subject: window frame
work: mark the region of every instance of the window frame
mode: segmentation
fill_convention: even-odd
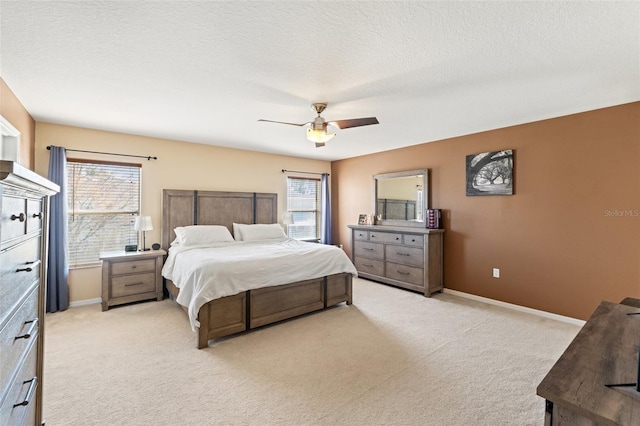
[[[120,211],[107,210],[84,212],[79,213],[75,210],[74,195],[74,185],[70,178],[67,181],[67,223],[70,223],[72,217],[82,215],[87,216],[103,214],[104,215],[130,215],[132,219],[132,230],[135,217],[141,215],[142,203],[142,163],[131,163],[112,161],[98,160],[78,158],[67,158],[67,168],[72,163],[77,163],[97,165],[129,167],[138,169],[138,173],[137,210],[128,211],[124,212]],[[69,269],[76,269],[91,268],[101,266],[102,262],[98,259],[94,261],[84,262],[72,263],[69,237],[71,233],[69,231],[67,246]],[[131,231],[135,233],[135,244],[139,246],[140,242],[140,237],[139,232]],[[70,171],[67,169],[67,178],[69,178]]]
[[[321,204],[321,191],[322,191],[320,178],[293,176],[287,176],[286,195],[287,193],[287,213],[307,213],[311,212],[315,213],[315,238],[294,238],[289,235],[289,226],[295,226],[295,224],[287,225],[286,233],[288,237],[296,239],[300,241],[315,242],[319,242],[321,239],[321,220],[322,215]],[[299,209],[293,210],[291,209],[290,200],[291,199],[289,191],[290,187],[290,183],[292,180],[311,181],[315,183],[316,190],[315,205],[315,209],[311,210],[303,210]]]

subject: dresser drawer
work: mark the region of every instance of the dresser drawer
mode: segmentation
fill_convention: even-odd
[[[390,262],[386,262],[386,276],[389,278],[410,283],[416,285],[423,287],[424,285],[424,270],[421,268],[398,264]]]
[[[26,199],[10,196],[3,196],[2,199],[0,222],[0,226],[2,230],[1,235],[1,241],[4,242],[21,236],[26,233],[27,214],[26,209]]]
[[[384,245],[380,244],[359,241],[355,242],[354,249],[354,256],[358,257],[358,256],[370,258],[375,259],[384,259]]]
[[[407,235],[403,235],[403,242],[405,245],[417,247],[423,247],[424,245],[424,236],[420,235],[416,235],[406,234]]]
[[[156,260],[155,258],[151,259],[147,259],[135,260],[119,262],[112,262],[111,271],[112,275],[117,275],[134,273],[149,272],[155,272]]]
[[[356,241],[365,241],[369,239],[369,231],[355,230],[354,229],[353,236]]]
[[[389,243],[402,244],[402,234],[385,232],[369,231],[369,240],[373,242],[385,243]]]
[[[17,304],[31,286],[39,279],[41,264],[39,259],[40,253],[40,238],[36,237],[28,240],[7,250],[0,253],[0,327],[5,323],[6,317],[13,309],[14,305]]]
[[[407,265],[422,267],[424,267],[424,253],[423,249],[401,246],[385,245],[385,259],[392,262]]]
[[[44,216],[43,207],[43,201],[40,199],[27,199],[26,232],[29,233],[40,231],[42,228],[42,224]]]
[[[32,340],[36,339],[38,335],[38,304],[39,286],[36,286],[24,302],[6,324],[0,331],[0,395],[5,393],[10,383],[9,381],[17,367],[18,363],[24,355]],[[19,335],[24,337],[16,339]]]
[[[112,278],[111,287],[111,297],[115,298],[156,291],[156,274],[152,272],[150,273],[146,273],[126,275]]]
[[[24,363],[11,385],[3,404],[0,408],[0,425],[12,425],[35,424],[36,400],[36,388],[40,385],[36,376],[37,366],[37,343],[35,340],[30,348]],[[22,404],[15,407],[14,404]],[[29,423],[28,419],[32,419]]]
[[[358,272],[368,273],[375,275],[384,276],[384,262],[381,260],[371,259],[359,257],[355,257],[354,264]]]

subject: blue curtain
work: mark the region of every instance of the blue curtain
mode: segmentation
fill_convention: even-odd
[[[49,233],[49,254],[48,263],[46,311],[53,312],[66,310],[69,305],[68,272],[67,235],[67,169],[66,152],[63,147],[51,146],[48,179],[60,186],[60,192],[52,196],[50,200]]]
[[[329,188],[329,175],[325,173],[321,175],[321,243],[326,244],[332,244],[331,208],[331,204]]]

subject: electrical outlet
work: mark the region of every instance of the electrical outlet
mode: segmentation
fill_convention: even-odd
[[[496,278],[500,278],[500,269],[498,268],[493,268],[493,277]]]

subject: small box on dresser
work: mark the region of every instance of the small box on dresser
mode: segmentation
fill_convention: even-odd
[[[167,253],[163,250],[149,250],[151,251],[129,252],[121,251],[100,253],[100,258],[103,262],[102,267],[102,310],[107,311],[109,307],[137,301],[154,299],[163,300],[163,289],[161,271],[164,257]]]
[[[0,160],[0,425],[42,425],[42,405],[45,298],[46,274],[48,250],[48,223],[49,197],[59,192],[59,186],[14,162]]]
[[[443,290],[443,239],[444,229],[427,229],[423,228],[377,225],[371,226],[349,225],[352,232],[352,259],[360,277],[369,279],[423,293],[428,298],[432,293]]]

